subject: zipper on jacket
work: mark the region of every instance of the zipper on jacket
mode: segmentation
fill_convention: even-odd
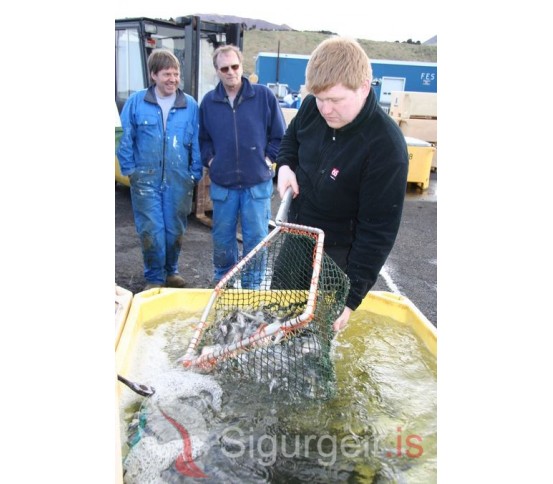
[[[236,149],[237,171],[237,177],[240,184],[241,182],[240,169],[239,165],[240,165],[239,149],[238,140],[238,125],[236,115],[237,110],[239,106],[243,100],[243,96],[241,93],[236,100],[235,98],[234,103],[236,105],[232,107],[235,127],[235,143]]]
[[[240,162],[239,155],[238,134],[237,130],[238,130],[237,120],[236,115],[236,110],[233,106],[232,110],[234,126],[235,142],[236,159],[236,163],[237,175],[238,183],[241,183],[241,178],[239,175],[240,170],[239,169]]]
[[[238,180],[239,184],[240,182],[238,174],[239,170],[238,168],[239,162],[239,158],[238,137],[237,128],[236,109],[234,105],[236,102],[236,108],[241,102],[242,96],[232,102],[231,102],[230,98],[226,94],[225,99],[226,104],[228,104],[231,109],[233,116],[234,133],[235,141],[235,149],[236,167]]]

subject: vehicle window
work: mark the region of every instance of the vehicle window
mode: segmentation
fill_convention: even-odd
[[[136,29],[115,30],[115,46],[116,78],[116,103],[120,109],[124,103],[132,93],[145,88],[143,73],[141,68],[142,64],[140,49],[139,35]]]

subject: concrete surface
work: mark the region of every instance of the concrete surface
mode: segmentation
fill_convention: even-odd
[[[433,324],[437,326],[437,173],[432,171],[430,185],[425,191],[412,184],[408,185],[401,224],[395,245],[373,289],[398,293],[410,299],[417,307]],[[135,294],[141,291],[144,285],[142,256],[138,237],[135,230],[129,188],[116,183],[115,190],[115,283]],[[204,288],[210,287],[212,276],[212,250],[211,229],[197,220],[191,214],[179,263],[180,274],[187,280],[187,287]],[[273,200],[273,216],[276,215],[280,199],[276,190]]]

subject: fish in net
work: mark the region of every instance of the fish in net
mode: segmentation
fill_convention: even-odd
[[[274,229],[232,269],[225,275],[214,289],[182,361],[185,367],[203,371],[218,370],[229,376],[246,377],[268,384],[271,390],[278,389],[313,398],[327,398],[333,394],[335,377],[331,352],[333,335],[332,324],[343,311],[349,288],[349,278],[323,250],[324,232],[317,228],[284,222],[293,193],[290,189],[281,202]]]

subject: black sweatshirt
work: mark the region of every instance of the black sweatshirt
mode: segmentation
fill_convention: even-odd
[[[345,305],[354,311],[372,287],[394,244],[399,228],[406,188],[408,168],[408,153],[404,135],[396,124],[378,104],[372,88],[366,102],[360,113],[351,123],[339,129],[330,128],[317,109],[315,96],[309,95],[303,101],[297,114],[289,125],[282,141],[277,159],[278,167],[287,165],[295,172],[301,192],[292,203],[289,221],[322,229],[325,233],[325,249],[334,248],[349,251],[346,267],[340,265],[350,279],[351,288]]]

